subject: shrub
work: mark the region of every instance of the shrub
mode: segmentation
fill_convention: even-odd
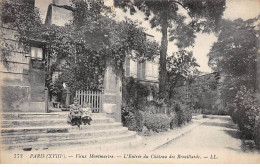
[[[257,116],[256,119],[254,130],[254,140],[256,145],[260,148],[260,116]]]
[[[209,112],[211,111],[205,108],[202,109],[202,114],[209,115],[213,113]]]
[[[160,113],[160,107],[150,104],[147,104],[145,108],[144,106],[144,110],[146,111],[150,111],[148,112],[155,114],[156,113]]]
[[[169,115],[170,119],[170,129],[172,129],[177,126],[178,126],[178,118],[176,113],[175,112],[171,112]]]
[[[128,77],[130,78],[125,78],[123,84],[123,92],[122,96],[123,102],[124,103],[127,105],[131,105],[133,107],[138,110],[142,110],[145,105],[146,101],[147,101],[146,98],[151,94],[151,90],[149,86],[141,83],[139,81],[132,77]]]
[[[143,129],[144,123],[143,112],[138,110],[139,111],[135,111],[134,116],[135,116],[136,126],[135,130],[141,132]]]
[[[151,130],[158,133],[158,132],[167,131],[170,127],[171,118],[164,114],[156,114],[148,113],[144,113],[144,125],[148,128],[146,129]]]
[[[236,109],[234,114],[237,114],[237,121],[239,128],[244,136],[244,137],[248,139],[252,139],[253,137],[254,130],[256,118],[257,115],[259,115],[259,107],[255,97],[253,95],[254,91],[250,89],[248,91],[245,86],[241,86],[240,92],[239,90],[237,93],[235,99]]]
[[[128,130],[135,131],[136,129],[137,124],[136,123],[135,116],[132,112],[128,112],[130,113],[126,116],[125,117],[126,125],[128,128]]]
[[[192,117],[192,109],[190,109],[190,107],[183,103],[176,101],[178,102],[176,102],[173,104],[174,108],[175,111],[177,116],[178,122],[178,126],[180,126],[187,123],[191,121]]]
[[[134,108],[130,106],[127,106],[122,108],[122,118],[123,126],[129,127],[128,128],[129,130],[134,131],[142,131],[144,122],[143,121],[143,116],[142,111],[135,110]]]
[[[234,103],[232,104],[227,104],[226,109],[227,107],[228,113],[231,117],[235,124],[236,123],[237,123],[239,118],[236,109],[237,111],[236,104]]]

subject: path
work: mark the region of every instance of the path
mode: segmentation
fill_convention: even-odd
[[[254,150],[249,149],[242,141],[239,135],[240,135],[236,125],[234,124],[229,116],[210,116],[208,121],[204,123],[198,127],[194,129],[189,133],[157,149],[155,153],[162,154],[172,154],[177,158],[179,155],[179,161],[185,160],[185,162],[192,160],[196,163],[199,163],[203,161],[207,163],[216,163],[220,162],[227,163],[260,163],[260,153]]]

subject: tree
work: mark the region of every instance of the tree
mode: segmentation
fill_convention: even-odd
[[[245,75],[250,75],[251,78],[255,77],[256,73],[256,66],[257,44],[257,40],[259,36],[259,30],[257,30],[255,24],[258,19],[252,19],[245,21],[238,19],[233,21],[229,20],[222,20],[221,25],[220,32],[218,36],[218,40],[213,46],[209,54],[208,53],[209,59],[209,64],[214,70],[219,71],[228,75],[241,76]]]
[[[191,0],[130,0],[115,0],[114,2],[116,7],[122,7],[126,12],[128,7],[131,14],[135,14],[138,8],[141,11],[146,15],[146,19],[150,21],[152,28],[159,27],[159,29],[162,34],[160,54],[160,64],[159,81],[159,85],[160,97],[163,98],[166,93],[166,77],[167,73],[166,66],[166,62],[168,42],[168,31],[170,36],[169,40],[177,40],[177,46],[182,48],[186,47],[190,45],[194,42],[195,32],[201,30],[204,32],[209,32],[217,29],[218,22],[221,17],[223,12],[225,8],[225,0],[195,0],[197,1]],[[184,21],[186,17],[178,13],[180,7],[185,9],[188,13],[193,19],[192,23],[186,24]],[[182,39],[186,39],[182,43]],[[176,24],[174,27],[174,23]],[[186,38],[182,37],[186,36]]]
[[[192,52],[189,52],[185,50],[181,50],[172,54],[172,56],[168,57],[167,60],[167,84],[169,92],[169,94],[168,99],[170,100],[173,96],[174,92],[174,88],[175,88],[178,82],[182,82],[187,80],[191,80],[194,75],[193,72],[196,72],[198,66],[200,66],[196,63],[196,59],[192,56]]]
[[[247,89],[256,89],[256,78],[257,55],[258,50],[257,41],[259,37],[259,30],[256,26],[256,23],[260,20],[256,18],[243,21],[242,19],[238,19],[233,21],[229,20],[222,20],[221,23],[220,32],[218,36],[218,41],[213,45],[209,54],[209,64],[214,70],[226,75],[226,79],[222,85],[222,97],[225,102],[232,103],[237,93],[242,85],[246,86]]]
[[[229,111],[229,113],[232,118],[237,124],[243,135],[246,139],[251,139],[258,136],[253,132],[258,130],[258,127],[256,123],[257,118],[260,114],[259,102],[256,98],[256,88],[257,68],[258,46],[258,41],[260,33],[259,28],[259,17],[257,18],[251,19],[244,21],[241,18],[233,21],[229,20],[222,20],[221,30],[218,36],[218,41],[213,46],[209,54],[209,64],[216,70],[217,70],[227,76],[221,86],[221,97]]]

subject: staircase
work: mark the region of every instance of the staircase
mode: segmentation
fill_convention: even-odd
[[[1,149],[6,150],[23,150],[27,151],[34,150],[52,150],[62,148],[90,148],[102,150],[111,149],[111,148],[115,149],[134,148],[140,145],[142,141],[140,137],[134,132],[130,131],[112,118],[107,117],[106,113],[93,113],[91,125],[81,125],[80,129],[76,126],[67,125],[67,118],[68,112],[44,113],[11,113],[7,112],[2,114],[1,129]]]

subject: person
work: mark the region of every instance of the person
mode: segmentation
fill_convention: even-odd
[[[67,122],[73,126],[77,125],[80,128],[81,123],[82,125],[81,117],[82,113],[82,109],[78,102],[78,99],[76,98],[74,98],[74,102],[71,106],[70,104],[70,112],[68,116]]]
[[[92,117],[91,119],[91,114],[92,112],[90,107],[89,106],[91,105],[85,104],[82,109],[82,114],[81,118],[83,123],[85,124],[83,125],[89,124],[87,125],[91,125]]]

